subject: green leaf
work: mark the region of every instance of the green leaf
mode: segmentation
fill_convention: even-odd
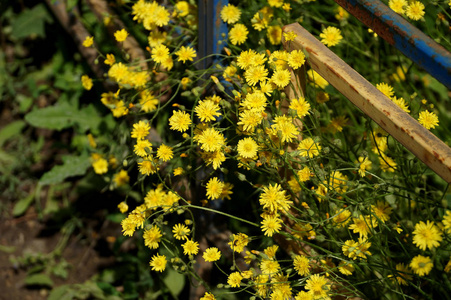
[[[169,268],[163,281],[168,288],[172,295],[177,299],[177,297],[183,289],[183,288],[185,284],[185,277],[181,274],[172,269]]]
[[[17,121],[12,122],[5,126],[0,132],[0,147],[9,139],[20,134],[24,126],[25,126],[25,122],[21,120],[17,120]]]
[[[10,246],[0,245],[0,252],[8,253],[12,253],[15,252],[16,248],[14,246]]]
[[[112,295],[119,296],[119,293],[114,286],[108,283],[104,282],[97,282],[96,284],[104,293],[108,295]]]
[[[84,175],[91,164],[90,161],[89,156],[85,155],[80,156],[63,156],[63,164],[54,167],[48,172],[44,174],[41,178],[39,182],[42,185],[62,183],[66,179],[70,177]]]
[[[74,299],[75,292],[72,290],[71,285],[63,285],[52,289],[52,290],[49,295],[47,300],[70,300]]]
[[[35,194],[33,190],[27,197],[23,198],[16,203],[13,209],[13,213],[12,211],[14,217],[17,217],[21,215],[26,211],[33,201],[34,199]]]
[[[25,38],[29,36],[33,35],[41,37],[45,37],[45,31],[44,26],[46,22],[52,24],[53,20],[47,11],[45,5],[41,3],[35,6],[31,9],[27,9],[22,12],[16,19],[13,19],[12,26],[12,36],[18,39]]]
[[[36,274],[28,275],[25,280],[25,284],[28,285],[46,286],[51,287],[53,286],[53,282],[49,276],[41,273],[42,274]]]
[[[56,106],[47,107],[42,109],[32,111],[25,116],[25,120],[31,125],[35,127],[50,129],[59,130],[73,126],[73,108],[68,103],[64,102]]]
[[[78,110],[66,102],[63,102],[58,105],[32,111],[25,116],[25,120],[30,124],[35,127],[57,130],[60,130],[71,127],[75,124],[78,124],[83,131],[85,131],[91,128],[96,128],[102,120],[92,104],[81,110]]]
[[[106,219],[115,223],[121,223],[121,222],[125,217],[125,215],[121,213],[113,213],[115,214],[111,214],[107,215]]]

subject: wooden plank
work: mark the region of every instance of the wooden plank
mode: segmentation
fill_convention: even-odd
[[[287,42],[283,40],[286,51],[298,49],[306,52],[308,57],[307,61],[311,67],[374,121],[447,182],[451,184],[451,148],[416,121],[416,120],[406,113],[364,78],[330,50],[300,25],[295,23],[283,27],[283,32],[294,32],[297,36],[294,41]]]
[[[408,57],[417,64],[442,83],[449,89],[451,89],[451,53],[428,36],[408,22],[405,18],[395,12],[379,0],[333,0],[336,2],[360,21],[371,28],[377,34]]]

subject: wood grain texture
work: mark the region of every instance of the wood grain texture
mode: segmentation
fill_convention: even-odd
[[[300,25],[296,23],[283,27],[284,32],[295,32],[297,36],[294,41],[287,42],[283,41],[286,51],[297,49],[308,53],[307,63],[318,73],[367,115],[423,162],[447,182],[451,184],[451,148],[416,121],[416,120],[406,113],[375,87],[330,50]]]

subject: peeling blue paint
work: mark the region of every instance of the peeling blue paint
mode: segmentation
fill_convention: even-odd
[[[404,54],[451,90],[451,53],[393,11],[379,0],[334,0],[363,23],[368,26],[381,37],[394,46]]]

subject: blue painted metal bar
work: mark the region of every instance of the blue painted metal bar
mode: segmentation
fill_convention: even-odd
[[[199,45],[198,52],[199,58],[203,58],[208,55],[220,53],[225,45],[219,45],[218,42],[223,39],[222,35],[227,33],[227,25],[220,19],[220,14],[222,7],[228,4],[228,0],[199,0],[198,5],[198,31]],[[208,58],[203,60],[201,64],[198,64],[200,68],[205,69],[209,67],[212,63],[216,63],[217,59],[213,58]]]
[[[333,0],[336,2],[363,23],[369,27],[381,37],[399,50],[451,90],[451,53],[434,41],[421,31],[412,25],[384,4],[378,0]]]

